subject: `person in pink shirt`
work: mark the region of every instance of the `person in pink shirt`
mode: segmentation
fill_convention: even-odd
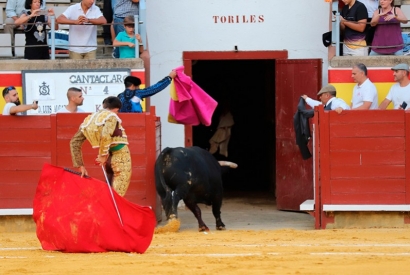
[[[371,26],[375,28],[375,32],[373,40],[372,45],[371,51],[369,55],[373,56],[378,55],[403,55],[403,51],[404,45],[400,23],[407,23],[408,20],[400,8],[394,6],[393,0],[380,0],[380,4],[381,8],[375,11],[372,18],[371,22]]]

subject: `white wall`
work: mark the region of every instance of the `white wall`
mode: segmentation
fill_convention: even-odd
[[[329,18],[330,4],[322,0],[309,1],[305,0],[198,0],[147,0],[147,30],[148,42],[151,59],[151,85],[168,75],[171,69],[182,65],[182,51],[233,51],[236,44],[240,51],[279,50],[288,50],[290,59],[322,58],[324,62],[323,67],[323,82],[327,83],[328,52],[322,43],[322,34],[329,30]],[[151,103],[156,106],[157,114],[161,117],[162,127],[162,148],[169,147],[184,146],[184,134],[182,125],[171,124],[167,122],[169,99],[169,89],[151,97]],[[250,18],[250,15],[263,16],[263,22],[251,23],[215,23],[213,16],[235,16]]]

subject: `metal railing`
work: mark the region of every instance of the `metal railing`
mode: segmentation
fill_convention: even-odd
[[[134,19],[134,26],[135,34],[140,33],[142,41],[143,41],[143,47],[145,51],[146,49],[146,35],[145,26],[147,26],[143,23],[145,22],[139,21],[139,16],[135,14]],[[56,20],[55,16],[51,16],[50,18],[51,24],[51,30],[49,30],[50,34],[50,47],[51,53],[50,58],[51,60],[55,60],[55,52],[56,48],[55,39],[55,28]],[[139,56],[139,45],[138,41],[136,41],[134,49],[135,49],[135,57],[138,58]],[[88,47],[90,46],[80,45],[70,45],[69,43],[68,47],[72,46],[81,47]],[[144,30],[144,35],[138,30]],[[110,24],[105,24],[108,25],[113,25],[116,23],[108,23]]]
[[[337,12],[335,15],[335,21],[331,20],[334,25],[332,27],[332,44],[334,44],[336,48],[336,56],[340,56],[340,46],[345,43],[344,42],[340,40],[340,33],[341,35],[340,28],[340,13]],[[410,45],[409,43],[404,41],[402,44],[393,45],[385,46],[378,46],[366,45],[366,46],[354,44],[351,43],[347,45],[349,45],[361,47],[364,47],[372,49],[374,48],[379,49],[383,49],[401,47],[405,48],[406,47]],[[391,23],[387,22],[383,24],[398,24],[396,23]],[[370,25],[370,22],[366,23],[360,23],[363,24]],[[358,23],[359,25],[359,22],[355,22]]]
[[[139,15],[134,15],[134,26],[135,34],[140,34],[142,41],[143,49],[146,50],[147,48],[146,25],[146,0],[140,0],[139,5]],[[54,15],[50,17],[50,30],[47,31],[50,33],[50,45],[44,45],[44,47],[49,47],[51,52],[50,57],[51,61],[56,59],[56,44],[55,42],[56,32],[55,28],[56,24],[56,18]],[[135,47],[135,58],[139,57],[139,44],[136,40]],[[90,47],[85,45],[73,45],[67,44],[68,47],[72,46],[79,47]],[[43,47],[36,45],[31,46],[27,45],[23,47]],[[116,23],[108,23],[107,25],[113,25]],[[16,47],[14,44],[10,47]],[[62,24],[65,25],[71,25],[69,24]],[[105,44],[104,47],[108,47]],[[117,24],[122,24],[121,22]],[[69,36],[69,31],[68,34]]]
[[[331,42],[332,40],[332,45],[335,45],[336,49],[336,56],[340,56],[340,47],[344,42],[340,42],[340,33],[341,35],[340,28],[340,17],[341,15],[338,10],[338,2],[333,2],[332,5],[332,10],[334,14],[332,20],[332,35]],[[376,47],[374,47],[370,45],[365,46],[371,48],[389,48],[401,46],[405,46],[403,47],[409,46],[409,43],[404,42],[403,44],[397,45],[393,45],[381,47],[382,46]],[[400,2],[399,4],[401,4],[400,0],[399,1],[395,0],[395,5],[397,5],[396,2]],[[365,23],[362,23],[368,25],[371,23],[369,22]],[[389,24],[388,22],[385,24]],[[394,23],[392,24],[396,24],[398,23]]]

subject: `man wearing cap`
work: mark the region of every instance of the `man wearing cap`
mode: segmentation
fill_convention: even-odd
[[[397,82],[390,88],[389,92],[386,97],[379,106],[379,109],[386,109],[391,102],[393,102],[393,109],[403,109],[402,104],[405,102],[410,107],[410,91],[409,68],[409,64],[401,63],[391,68],[393,71],[394,80]],[[408,107],[403,108],[408,110]]]
[[[141,113],[143,112],[141,104],[141,99],[152,96],[166,88],[170,84],[172,80],[176,75],[176,72],[173,70],[168,76],[161,80],[157,83],[151,86],[144,89],[138,89],[141,84],[141,80],[137,77],[133,76],[128,76],[124,79],[125,91],[119,94],[118,97],[122,102],[122,106],[119,112],[128,113]]]
[[[317,95],[320,99],[320,101],[315,100],[310,98],[306,95],[302,95],[302,97],[309,106],[313,108],[318,105],[323,104],[325,110],[336,110],[339,114],[343,110],[349,110],[350,108],[346,102],[339,98],[336,98],[336,88],[332,85],[329,85],[325,86],[319,91]]]
[[[350,107],[353,109],[359,110],[378,109],[378,96],[376,87],[370,80],[367,76],[367,67],[363,63],[359,63],[354,65],[352,69],[352,76],[353,80],[357,83],[354,88]]]

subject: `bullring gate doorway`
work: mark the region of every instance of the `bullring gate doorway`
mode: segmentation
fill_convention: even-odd
[[[269,51],[267,52],[183,52],[185,73],[191,76],[193,80],[219,103],[213,117],[211,126],[185,126],[185,146],[198,146],[208,150],[210,146],[209,141],[217,127],[223,105],[228,105],[235,121],[230,139],[227,158],[217,153],[214,155],[219,159],[233,161],[240,166],[236,169],[230,169],[224,178],[224,189],[228,192],[244,192],[251,196],[253,192],[263,192],[271,194],[276,200],[277,208],[281,210],[299,210],[299,205],[307,199],[313,199],[313,187],[312,158],[306,161],[302,159],[295,141],[293,118],[301,93],[314,98],[321,85],[322,60],[318,59],[300,60],[287,60],[287,51]]]

